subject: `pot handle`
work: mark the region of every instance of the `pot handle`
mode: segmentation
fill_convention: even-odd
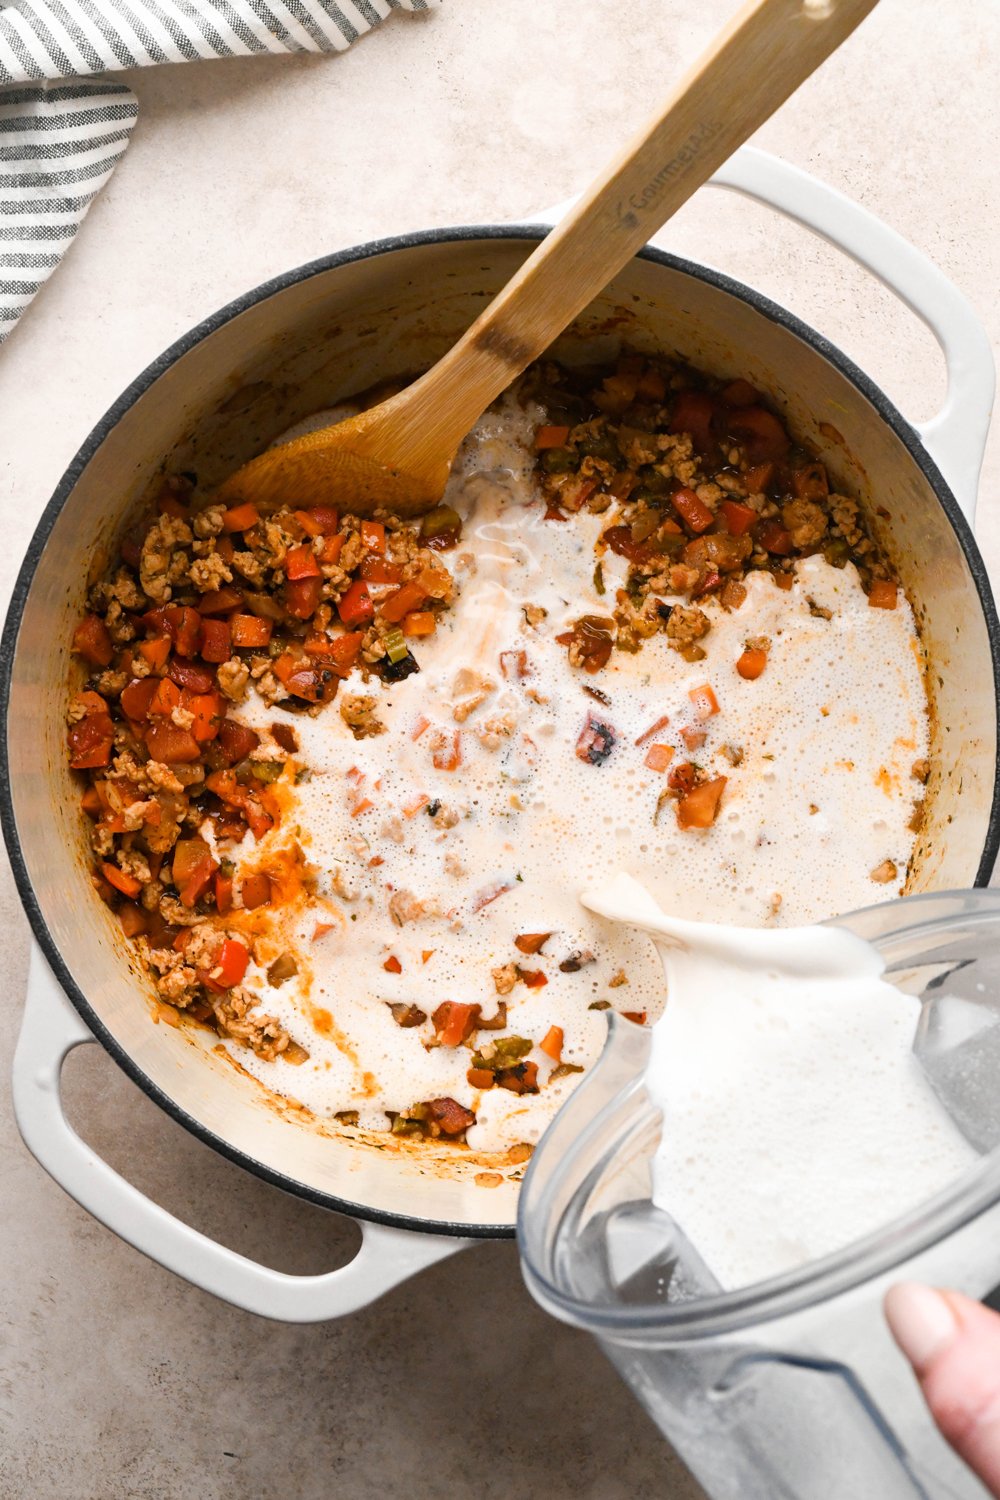
[[[418,1271],[469,1245],[470,1241],[361,1222],[362,1245],[352,1262],[322,1275],[296,1276],[263,1266],[210,1239],[165,1211],[119,1175],[81,1139],[66,1119],[59,1089],[64,1058],[77,1046],[96,1039],[69,1002],[37,946],[33,945],[25,1010],[13,1066],[13,1101],[16,1120],[25,1144],[48,1174],[96,1219],[158,1264],[227,1302],[258,1315],[292,1323],[316,1322],[342,1316],[364,1307]]]
[[[743,147],[710,179],[713,185],[729,188],[771,206],[833,244],[873,274],[927,325],[943,352],[947,371],[947,393],[941,410],[926,423],[914,425],[922,443],[943,474],[970,525],[974,519],[980,472],[990,423],[996,379],[994,359],[988,335],[972,304],[930,259],[889,226],[842,193],[782,159],[752,147]]]
[[[777,157],[753,147],[741,147],[709,180],[709,185],[735,190],[775,209],[819,235],[870,271],[929,327],[942,351],[947,367],[947,393],[942,409],[926,423],[914,425],[921,442],[942,473],[970,525],[974,519],[979,478],[991,417],[996,376],[989,336],[971,303],[930,259],[870,212],[819,179]],[[555,224],[575,201],[571,199],[531,216],[530,223]]]

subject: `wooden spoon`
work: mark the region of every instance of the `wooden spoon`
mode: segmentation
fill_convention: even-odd
[[[229,504],[243,499],[271,506],[286,502],[304,506],[333,500],[343,509],[363,515],[381,507],[400,515],[416,515],[440,502],[458,446],[480,415],[591,301],[651,236],[841,43],[870,12],[878,0],[750,0],[685,77],[660,112],[557,225],[455,345],[434,367],[393,397],[349,419],[270,449],[226,479],[219,496]]]

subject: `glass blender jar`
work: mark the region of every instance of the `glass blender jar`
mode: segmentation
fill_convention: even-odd
[[[831,1255],[756,1285],[724,1292],[672,1216],[651,1202],[650,1162],[659,1140],[661,1117],[645,1089],[651,1033],[614,1017],[601,1060],[559,1113],[535,1152],[521,1192],[518,1237],[525,1280],[535,1299],[552,1315],[591,1332],[713,1500],[983,1500],[986,1492],[937,1434],[909,1368],[892,1343],[881,1309],[883,1293],[894,1281],[913,1278],[983,1297],[1000,1277],[1000,892],[978,891],[916,896],[837,919],[880,950],[890,982],[923,1001],[913,1050],[942,1103],[980,1157],[965,1174],[917,1209]]]

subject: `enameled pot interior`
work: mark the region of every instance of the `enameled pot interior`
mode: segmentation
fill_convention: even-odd
[[[420,236],[305,269],[220,315],[147,372],[96,432],[47,512],[23,576],[9,630],[8,833],[23,895],[44,947],[72,998],[121,1062],[160,1102],[220,1149],[292,1190],[365,1216],[448,1232],[509,1234],[515,1218],[517,1181],[487,1190],[472,1180],[482,1161],[459,1165],[441,1153],[361,1144],[273,1101],[214,1050],[210,1033],[151,1024],[149,999],[113,920],[91,892],[76,788],[66,767],[64,704],[70,634],[91,575],[101,567],[125,518],[140,502],[163,468],[196,471],[202,484],[213,484],[295,421],[384,378],[415,372],[443,353],[529,253],[535,241],[524,235]],[[850,368],[761,299],[745,300],[730,284],[653,253],[633,261],[563,339],[557,352],[575,360],[614,355],[622,344],[674,353],[718,375],[743,375],[773,395],[798,436],[819,450],[839,485],[868,497],[880,508],[877,528],[917,609],[928,660],[934,712],[933,774],[910,889],[944,889],[971,885],[992,863],[997,724],[991,632],[994,620],[980,560],[965,526],[946,513],[910,432]],[[879,664],[859,661],[858,672],[870,677]]]

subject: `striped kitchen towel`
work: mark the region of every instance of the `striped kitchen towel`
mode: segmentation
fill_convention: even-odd
[[[9,333],[24,309],[68,249],[89,207],[125,151],[137,117],[137,100],[126,86],[106,80],[82,81],[83,77],[135,66],[262,53],[339,52],[395,10],[426,11],[435,0],[16,0],[0,7],[0,343]]]

